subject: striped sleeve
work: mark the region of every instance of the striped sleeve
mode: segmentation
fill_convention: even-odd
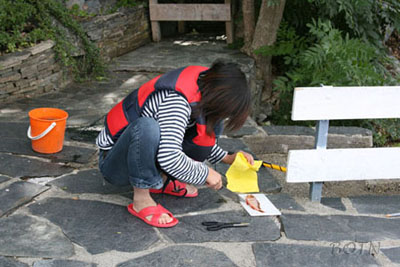
[[[220,147],[219,147],[216,143],[212,149],[211,153],[207,159],[211,164],[215,164],[220,162],[227,154],[227,151],[225,151]]]
[[[146,104],[142,112],[142,116],[152,117],[159,122],[160,130],[160,143],[157,158],[160,166],[164,171],[180,181],[193,184],[204,184],[208,174],[208,168],[204,163],[195,161],[187,156],[182,150],[182,144],[185,132],[191,113],[191,109],[186,99],[177,93],[172,91],[160,91],[153,95]]]
[[[114,144],[114,143],[110,136],[108,135],[107,134],[105,128],[103,128],[99,134],[96,139],[96,144],[98,147],[99,148],[103,150],[110,150]]]

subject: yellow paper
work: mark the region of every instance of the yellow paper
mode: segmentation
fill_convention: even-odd
[[[247,193],[250,192],[259,192],[257,172],[262,165],[262,161],[254,161],[254,165],[250,164],[242,153],[237,153],[236,157],[233,163],[227,171],[225,175],[226,175],[228,183],[227,184],[227,188],[233,192]]]

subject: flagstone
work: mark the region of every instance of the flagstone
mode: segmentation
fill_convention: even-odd
[[[137,218],[131,215],[124,206],[117,205],[98,201],[65,199],[59,198],[48,198],[29,206],[31,212],[35,215],[44,217],[60,227],[68,238],[74,242],[86,248],[89,253],[97,254],[112,250],[127,252],[133,252],[146,250],[150,246],[159,240],[159,239],[154,229]]]
[[[346,208],[342,202],[341,198],[322,198],[321,200],[321,204],[328,207],[342,211],[345,211],[346,209]]]
[[[130,186],[116,186],[109,183],[105,180],[99,170],[97,169],[84,170],[74,174],[67,175],[55,180],[51,181],[48,185],[56,186],[70,193],[76,194],[81,193],[111,194],[115,194],[127,192],[130,192],[134,189]]]
[[[4,188],[0,189],[0,217],[12,210],[32,200],[32,198],[49,189],[48,187],[23,181],[17,181]]]
[[[395,248],[391,248],[381,249],[381,250],[385,256],[389,258],[393,263],[400,264],[400,247],[393,247]]]
[[[0,165],[0,173],[3,174],[14,177],[32,177],[55,176],[59,176],[67,173],[72,171],[72,168],[62,165],[54,163],[49,162],[45,162],[38,160],[30,158],[0,153],[0,162],[3,162]]]
[[[161,232],[177,243],[191,243],[214,242],[240,242],[263,241],[277,240],[280,236],[280,229],[275,223],[272,217],[263,216],[255,217],[250,217],[243,211],[230,211],[226,212],[221,212],[190,216],[179,217],[180,222],[176,227],[165,229],[160,229]],[[251,224],[247,227],[227,228],[216,231],[207,231],[205,225],[204,227],[201,223],[205,221],[230,222],[248,222]]]
[[[85,163],[89,162],[89,159],[93,156],[96,151],[94,148],[79,147],[77,146],[64,145],[61,151],[56,153],[50,154],[45,154],[39,153],[33,150],[31,142],[29,139],[9,138],[2,138],[3,142],[0,142],[0,152],[11,153],[13,154],[24,155],[39,157],[50,159],[54,162],[66,162]]]
[[[374,257],[367,252],[369,251],[364,251],[357,249],[351,253],[335,250],[330,247],[325,247],[305,245],[268,243],[255,243],[252,245],[256,260],[256,265],[260,266],[301,267],[305,266],[310,267],[350,266],[379,266]]]
[[[6,182],[7,181],[11,179],[5,176],[0,175],[0,183]]]
[[[304,208],[297,203],[296,200],[289,195],[284,193],[281,193],[277,194],[268,194],[267,197],[278,209],[304,211]]]
[[[97,266],[97,264],[84,262],[75,260],[54,259],[53,259],[51,260],[44,260],[36,261],[33,265],[33,267],[93,267]]]
[[[9,258],[1,256],[0,257],[0,266],[9,267],[28,267],[28,265],[26,264],[13,259],[14,258]]]
[[[14,215],[0,219],[0,255],[9,256],[37,257],[41,258],[70,257],[75,253],[71,242],[65,236],[59,227],[34,217],[23,215]]]
[[[364,242],[388,240],[395,240],[400,238],[400,227],[398,227],[398,221],[389,219],[364,216],[335,215],[327,216],[313,215],[293,214],[284,214],[281,218],[286,235],[288,239],[301,240],[307,240],[328,241],[335,242],[347,240],[358,242]]]
[[[352,197],[349,198],[353,206],[359,213],[366,214],[383,214],[396,213],[400,212],[400,195],[386,196],[379,196],[368,195],[364,196]]]
[[[161,250],[117,265],[117,267],[134,267],[139,266],[143,267],[166,266],[186,266],[184,267],[211,266],[226,267],[237,266],[223,253],[213,249],[199,246],[194,246],[183,245],[179,246],[172,246]]]

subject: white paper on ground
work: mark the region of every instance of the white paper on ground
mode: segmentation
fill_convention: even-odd
[[[273,204],[264,194],[252,194],[257,200],[260,204],[260,209],[265,212],[260,212],[253,209],[248,205],[247,205],[245,200],[247,195],[250,195],[248,194],[239,194],[241,204],[249,214],[251,216],[274,216],[281,215],[281,213]]]

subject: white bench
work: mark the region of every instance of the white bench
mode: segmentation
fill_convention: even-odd
[[[292,111],[292,121],[318,120],[317,127],[315,149],[307,150],[289,150],[286,179],[288,183],[297,183],[310,182],[310,201],[321,201],[323,182],[334,181],[385,179],[393,179],[400,178],[400,147],[342,149],[326,149],[329,124],[329,120],[368,119],[400,118],[400,86],[372,87],[340,87],[325,86],[319,87],[296,88],[294,92]]]

